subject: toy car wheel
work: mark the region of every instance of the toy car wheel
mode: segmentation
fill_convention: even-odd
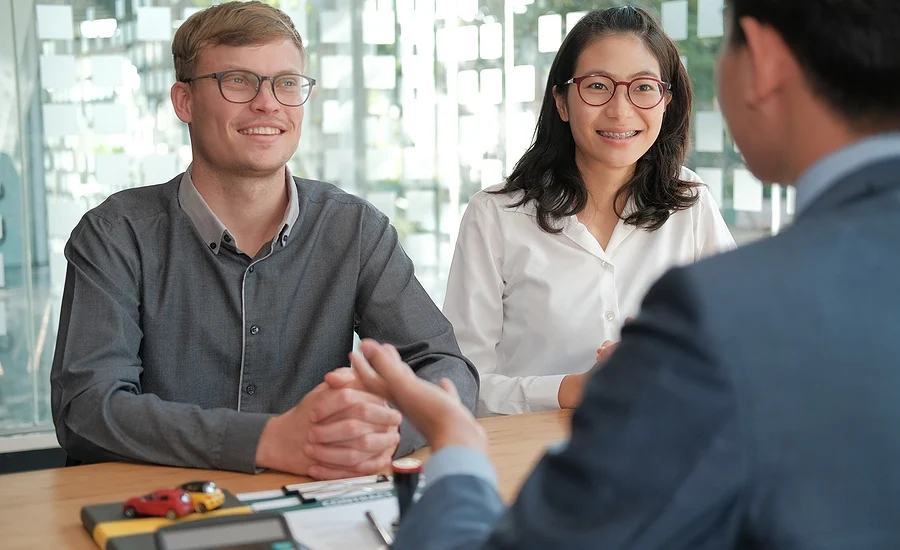
[[[124,515],[129,518],[133,518],[137,516],[137,513],[135,508],[133,507],[129,507],[124,510]]]
[[[204,503],[200,503],[196,508],[196,512],[199,513],[203,513],[207,511],[207,507]]]
[[[171,520],[175,520],[178,516],[177,512],[173,509],[171,509],[166,512],[166,517]]]

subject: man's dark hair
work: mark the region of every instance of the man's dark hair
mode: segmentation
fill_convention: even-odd
[[[727,14],[733,43],[741,45],[747,40],[738,22],[743,17],[750,17],[776,30],[794,54],[814,91],[849,122],[854,125],[875,129],[900,129],[900,0],[727,0]]]

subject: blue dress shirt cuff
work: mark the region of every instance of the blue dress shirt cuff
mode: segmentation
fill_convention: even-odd
[[[457,446],[451,446],[442,449],[432,455],[424,467],[425,480],[428,486],[433,486],[441,479],[448,476],[461,475],[473,476],[486,482],[496,489],[497,485],[497,476],[492,464],[485,455],[469,447]]]

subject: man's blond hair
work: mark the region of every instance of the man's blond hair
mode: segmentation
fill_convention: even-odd
[[[218,45],[239,46],[257,45],[286,40],[292,40],[305,60],[305,52],[301,38],[292,21],[284,12],[257,0],[247,2],[235,1],[223,3],[202,10],[192,15],[178,28],[173,40],[172,49],[176,78],[179,82],[197,75],[193,74],[198,56],[204,48]]]

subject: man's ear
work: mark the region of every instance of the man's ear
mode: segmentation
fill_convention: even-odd
[[[565,96],[560,93],[558,86],[554,86],[552,91],[554,99],[560,118],[565,122],[569,122],[569,116],[568,116],[566,100]]]
[[[763,24],[751,17],[743,17],[737,22],[741,27],[746,38],[745,54],[751,68],[751,80],[746,99],[751,104],[759,104],[781,89],[786,84],[792,71],[799,68],[790,49],[781,36],[772,26]]]
[[[184,123],[190,124],[192,120],[192,100],[190,88],[188,84],[181,82],[176,82],[171,88],[170,93],[170,97],[177,117]]]

